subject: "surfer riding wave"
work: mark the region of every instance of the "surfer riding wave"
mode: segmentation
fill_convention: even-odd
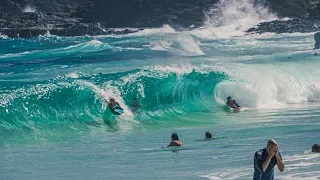
[[[110,102],[107,101],[108,105],[108,106],[112,112],[113,113],[117,115],[120,115],[125,112],[124,111],[123,109],[118,102],[116,102],[114,98],[110,98]]]
[[[236,101],[231,98],[233,97],[230,96],[228,97],[227,98],[227,102],[226,103],[229,107],[234,109],[238,109],[243,108],[239,105],[238,105]]]

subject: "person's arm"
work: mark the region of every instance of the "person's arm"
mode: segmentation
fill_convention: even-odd
[[[118,102],[116,104],[122,109],[123,109]]]
[[[258,151],[258,152],[255,153],[254,158],[254,167],[262,173],[264,173],[263,166],[262,167],[263,162],[262,157],[262,153]]]
[[[184,146],[184,145],[180,140],[179,142],[181,147]]]
[[[120,115],[120,113],[116,111],[114,111],[114,109],[109,105],[111,104],[108,104],[109,108],[112,112],[113,113],[119,115]]]
[[[236,101],[234,99],[234,106],[236,107],[240,107],[242,106],[238,105]]]
[[[263,167],[263,171],[267,171],[266,170],[268,167],[272,158],[274,157],[269,155],[266,160],[267,161],[263,162],[262,167]]]
[[[263,170],[265,171],[268,167],[272,158],[275,156],[276,152],[276,146],[274,147],[273,148],[269,150],[269,153],[267,158],[265,162],[263,162]]]
[[[285,168],[285,166],[280,153],[278,150],[278,149],[277,147],[276,160],[279,171],[283,172]]]
[[[174,146],[172,141],[171,143],[170,141],[170,144],[166,147],[169,147]]]

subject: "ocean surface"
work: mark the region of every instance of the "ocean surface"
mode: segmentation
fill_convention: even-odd
[[[262,9],[254,10],[249,2],[246,13],[230,8],[234,5],[220,3],[220,17],[210,17],[211,11],[203,27],[191,30],[178,31],[165,24],[162,28],[146,29],[135,34],[102,36],[62,37],[46,35],[30,39],[12,39],[0,36],[0,180],[39,180],[90,179],[94,180],[109,179],[252,179],[253,171],[253,156],[256,151],[265,147],[269,138],[276,138],[286,166],[285,172],[276,171],[276,179],[313,180],[320,179],[320,154],[311,153],[311,146],[316,143],[320,143],[320,56],[313,56],[314,34],[244,34],[245,29],[259,22],[277,18]],[[105,100],[114,97],[126,109],[122,116],[114,116],[107,107]],[[160,147],[169,145],[172,132],[177,132],[184,145],[180,150]],[[232,96],[244,109],[237,113],[225,106],[226,96]],[[131,110],[132,98],[137,98],[142,107],[135,114]],[[205,131],[212,131],[214,139],[204,140]]]

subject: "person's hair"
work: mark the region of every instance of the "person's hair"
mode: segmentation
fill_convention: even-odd
[[[110,98],[110,101],[114,101],[115,99],[114,98]]]
[[[229,96],[228,95],[227,100],[231,99],[231,96]]]
[[[171,135],[172,140],[179,140],[178,134],[176,133],[172,133],[172,137]]]
[[[320,145],[318,144],[314,144],[312,147],[312,152],[320,152]]]
[[[275,139],[270,139],[267,144],[267,147],[271,149],[276,145],[278,144],[277,141],[273,140]]]
[[[207,139],[212,138],[212,133],[208,131],[207,131],[205,135]]]

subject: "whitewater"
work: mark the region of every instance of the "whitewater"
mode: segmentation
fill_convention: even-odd
[[[47,35],[29,39],[14,39],[0,36],[0,148],[1,155],[0,179],[8,180],[19,179],[206,179],[253,179],[253,156],[256,151],[265,147],[269,138],[276,138],[286,166],[285,172],[274,171],[277,179],[312,180],[320,179],[320,154],[311,153],[311,145],[319,143],[320,135],[320,65],[319,56],[314,56],[314,33],[275,34],[271,33],[259,34],[248,34],[244,31],[260,22],[278,19],[276,15],[269,13],[265,7],[256,5],[247,0],[227,1],[222,0],[206,14],[203,27],[189,30],[176,30],[168,25],[162,27],[142,30],[136,33],[124,35],[67,37]],[[106,99],[115,98],[124,109],[125,113],[120,116],[113,115],[107,107]],[[178,151],[160,147],[168,145],[173,132],[177,132],[185,146]],[[245,108],[240,112],[236,112],[226,107],[225,102],[229,95]],[[135,97],[142,106],[136,114],[131,111],[131,102]],[[214,140],[204,141],[205,131],[213,132]]]

